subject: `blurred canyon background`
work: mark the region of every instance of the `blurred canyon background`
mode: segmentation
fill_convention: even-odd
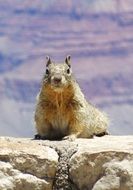
[[[116,135],[133,135],[133,0],[69,0],[65,1],[61,0],[0,0],[0,135],[19,137],[32,137],[36,133],[34,125],[33,118],[35,107],[36,96],[39,90],[41,80],[45,71],[45,59],[46,55],[50,55],[55,62],[63,62],[66,55],[70,54],[72,58],[72,64],[73,72],[83,91],[87,99],[98,107],[107,112],[110,118],[111,122],[109,129],[110,133]]]

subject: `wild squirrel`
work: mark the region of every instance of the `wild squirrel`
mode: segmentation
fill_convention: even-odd
[[[53,63],[49,57],[47,57],[46,69],[44,77],[42,81],[41,89],[38,95],[36,108],[35,113],[35,123],[38,134],[35,135],[35,139],[50,139],[48,140],[57,139],[66,139],[73,140],[76,138],[90,138],[95,135],[100,136],[107,134],[108,118],[103,112],[101,112],[91,104],[87,102],[78,84],[73,76],[71,66],[70,60],[70,56],[67,56],[63,64],[57,64]]]

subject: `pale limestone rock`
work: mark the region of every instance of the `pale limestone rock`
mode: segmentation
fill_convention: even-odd
[[[133,160],[129,160],[125,159],[121,161],[115,160],[115,159],[110,162],[103,165],[105,175],[99,179],[96,183],[93,188],[93,190],[112,190],[116,189],[125,190],[133,190]]]
[[[8,163],[2,162],[0,162],[0,189],[3,190],[28,190],[32,189],[39,190],[44,190],[44,188],[47,189],[51,189],[49,183],[44,180],[38,178],[32,175],[28,174],[24,174],[19,171],[15,169],[13,169],[12,165]]]
[[[78,149],[76,153],[71,157],[69,165],[69,174],[71,179],[77,188],[81,190],[132,190],[133,188],[133,137],[127,136],[129,137],[125,137],[115,136],[117,137],[109,136],[104,136],[106,137],[92,139],[86,140],[88,139],[79,139],[75,141],[78,143]]]
[[[102,137],[96,137],[92,139],[78,139],[72,142],[65,140],[59,141],[37,140],[14,138],[0,137],[0,190],[69,190],[133,190],[133,136],[106,136]]]
[[[54,149],[51,148],[46,146],[40,145],[36,142],[31,140],[25,139],[5,138],[0,137],[0,161],[1,159],[0,166],[0,190],[33,190],[51,190],[52,188],[53,183],[58,163],[58,156]]]

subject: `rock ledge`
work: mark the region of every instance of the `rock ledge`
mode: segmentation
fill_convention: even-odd
[[[36,140],[20,138],[4,137],[0,137],[0,190],[8,190],[6,189],[14,190],[53,190],[51,189],[58,190],[114,190],[133,190],[133,136],[105,136],[103,137],[96,137],[93,139],[77,139],[76,141],[72,142],[66,140],[60,141],[50,141]]]

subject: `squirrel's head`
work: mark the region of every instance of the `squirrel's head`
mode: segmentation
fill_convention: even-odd
[[[70,84],[72,77],[72,73],[70,59],[71,59],[70,55],[68,56],[67,56],[64,62],[64,63],[61,64],[57,63],[53,63],[48,55],[46,58],[47,59],[46,64],[46,68],[44,78],[45,85],[46,84],[52,85],[50,86],[56,91],[60,91],[65,87],[66,87]]]

